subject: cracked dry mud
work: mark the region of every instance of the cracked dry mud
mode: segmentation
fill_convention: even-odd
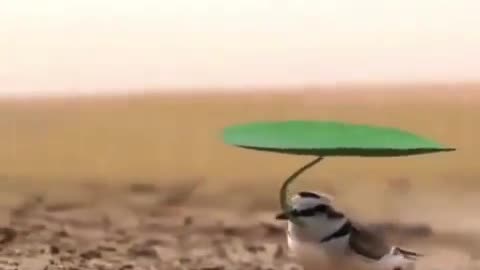
[[[165,269],[219,270],[236,269],[248,270],[301,269],[290,257],[286,249],[283,227],[273,221],[273,212],[238,213],[222,209],[202,208],[161,199],[155,191],[131,189],[121,191],[115,190],[96,191],[100,196],[89,196],[89,191],[78,188],[74,196],[65,195],[62,199],[51,199],[48,194],[32,195],[19,195],[18,203],[10,207],[3,207],[7,220],[0,232],[0,269],[45,270],[67,269],[71,270],[90,269],[144,270]],[[386,233],[414,247],[420,247],[430,253],[419,265],[419,269],[480,269],[480,263],[475,256],[478,248],[471,237],[459,235],[437,235],[424,225],[410,228],[386,223],[374,227],[379,233]]]

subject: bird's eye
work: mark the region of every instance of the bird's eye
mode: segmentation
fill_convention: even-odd
[[[290,214],[293,216],[298,217],[313,216],[315,213],[313,208],[307,208],[309,209],[296,210],[298,209],[293,210]]]
[[[300,210],[298,214],[300,215],[298,216],[311,216],[315,215],[316,211],[315,212],[315,208],[307,208],[309,209]]]
[[[343,218],[344,216],[344,214],[340,212],[339,212],[332,208],[328,208],[326,212],[327,213],[327,217],[336,219],[337,218]]]
[[[315,211],[318,212],[322,213],[326,212],[327,208],[327,206],[323,204],[319,205],[318,204],[315,208]]]
[[[328,210],[326,205],[317,205],[317,206],[305,209],[300,210],[296,210],[294,214],[295,214],[298,216],[302,216],[304,217],[309,216],[313,216],[316,214],[322,214],[326,212]]]

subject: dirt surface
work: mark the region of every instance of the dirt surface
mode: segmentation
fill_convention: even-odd
[[[232,211],[220,208],[206,208],[185,204],[177,197],[162,193],[150,186],[130,186],[123,189],[110,189],[96,187],[72,189],[76,192],[58,190],[56,194],[45,192],[26,192],[15,195],[15,203],[4,203],[3,212],[5,221],[0,232],[0,269],[50,270],[57,269],[116,269],[120,270],[137,269],[187,269],[210,270],[235,269],[273,269],[301,269],[289,255],[285,247],[283,224],[275,223],[273,211]],[[389,223],[380,223],[371,228],[388,236],[393,240],[428,254],[419,264],[419,269],[480,269],[476,236],[457,234],[438,234],[427,224],[400,225]]]

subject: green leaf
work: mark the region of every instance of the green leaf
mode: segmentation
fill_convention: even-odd
[[[445,147],[436,142],[405,131],[393,128],[337,122],[307,121],[274,121],[272,122],[255,122],[227,127],[224,131],[223,138],[226,143],[248,149],[302,155],[329,156],[400,156],[456,150]]]

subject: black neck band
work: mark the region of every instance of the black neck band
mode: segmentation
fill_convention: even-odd
[[[322,242],[326,242],[336,238],[342,237],[348,235],[351,231],[352,226],[350,222],[347,220],[338,230],[331,234],[325,237],[320,241]]]

